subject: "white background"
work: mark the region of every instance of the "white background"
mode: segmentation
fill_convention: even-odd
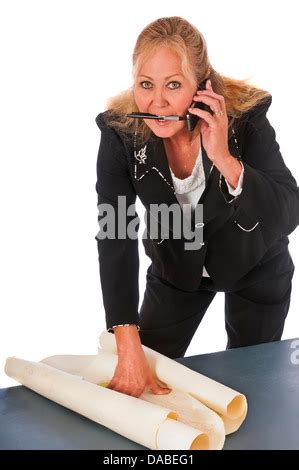
[[[96,160],[100,137],[94,118],[104,109],[107,98],[131,85],[131,56],[137,36],[148,23],[162,16],[182,16],[198,27],[206,37],[211,63],[218,72],[237,78],[251,77],[251,82],[270,92],[274,99],[267,115],[274,128],[285,162],[299,182],[298,147],[298,27],[294,1],[275,2],[271,1],[185,1],[169,0],[144,2],[130,1],[55,0],[17,1],[1,1],[0,21],[1,63],[1,170],[0,174],[1,208],[1,318],[0,341],[0,387],[14,384],[3,372],[5,358],[12,355],[26,359],[39,360],[48,355],[63,353],[80,354],[96,353],[98,336],[105,326],[98,267],[97,249],[95,236],[98,232],[96,190]],[[187,356],[225,349],[226,341],[224,326],[224,293],[218,293],[190,345]],[[298,337],[299,273],[295,271],[292,299],[283,338]],[[145,273],[149,263],[140,240],[140,306],[145,286]],[[290,235],[290,249],[295,266],[299,266],[299,231]],[[136,208],[143,221],[141,202]]]

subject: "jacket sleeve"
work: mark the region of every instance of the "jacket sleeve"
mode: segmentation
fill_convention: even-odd
[[[123,143],[121,139],[114,129],[101,125],[97,117],[96,121],[101,130],[101,137],[97,160],[97,176],[96,189],[98,201],[98,220],[100,229],[95,238],[97,241],[100,277],[103,302],[105,313],[107,330],[118,324],[138,324],[139,318],[138,312],[139,296],[139,289],[138,285],[139,275],[138,237],[139,219],[135,209],[136,194],[130,176]],[[132,233],[136,235],[132,238]]]
[[[242,154],[242,160],[244,167],[244,176],[242,193],[237,200],[237,204],[249,218],[259,224],[269,235],[272,240],[288,235],[296,228],[299,222],[299,189],[295,179],[285,164],[280,151],[280,147],[276,140],[276,134],[266,115],[268,109],[272,101],[271,94],[266,101],[259,105],[249,113],[244,132],[244,140]]]

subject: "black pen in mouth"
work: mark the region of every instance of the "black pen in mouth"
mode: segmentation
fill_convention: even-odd
[[[168,121],[175,121],[186,120],[187,118],[186,116],[172,115],[158,115],[150,113],[133,112],[128,114],[127,113],[127,117],[136,118],[151,119],[155,119],[159,121],[159,122]]]

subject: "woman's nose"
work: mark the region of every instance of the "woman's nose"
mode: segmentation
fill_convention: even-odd
[[[163,91],[164,90],[155,90],[153,97],[153,104],[156,106],[160,106],[160,107],[164,106],[168,103]]]

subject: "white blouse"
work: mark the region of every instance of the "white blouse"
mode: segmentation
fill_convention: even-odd
[[[170,167],[169,167],[176,193],[176,197],[186,215],[190,215],[188,208],[182,204],[190,204],[193,210],[194,209],[205,188],[205,175],[202,160],[202,152],[201,148],[192,171],[191,175],[183,179],[177,178],[174,174]],[[229,193],[235,197],[241,194],[243,181],[244,169],[242,162],[240,162],[242,166],[242,171],[237,186],[234,190],[225,179]],[[210,277],[204,266],[203,268],[203,276]]]

